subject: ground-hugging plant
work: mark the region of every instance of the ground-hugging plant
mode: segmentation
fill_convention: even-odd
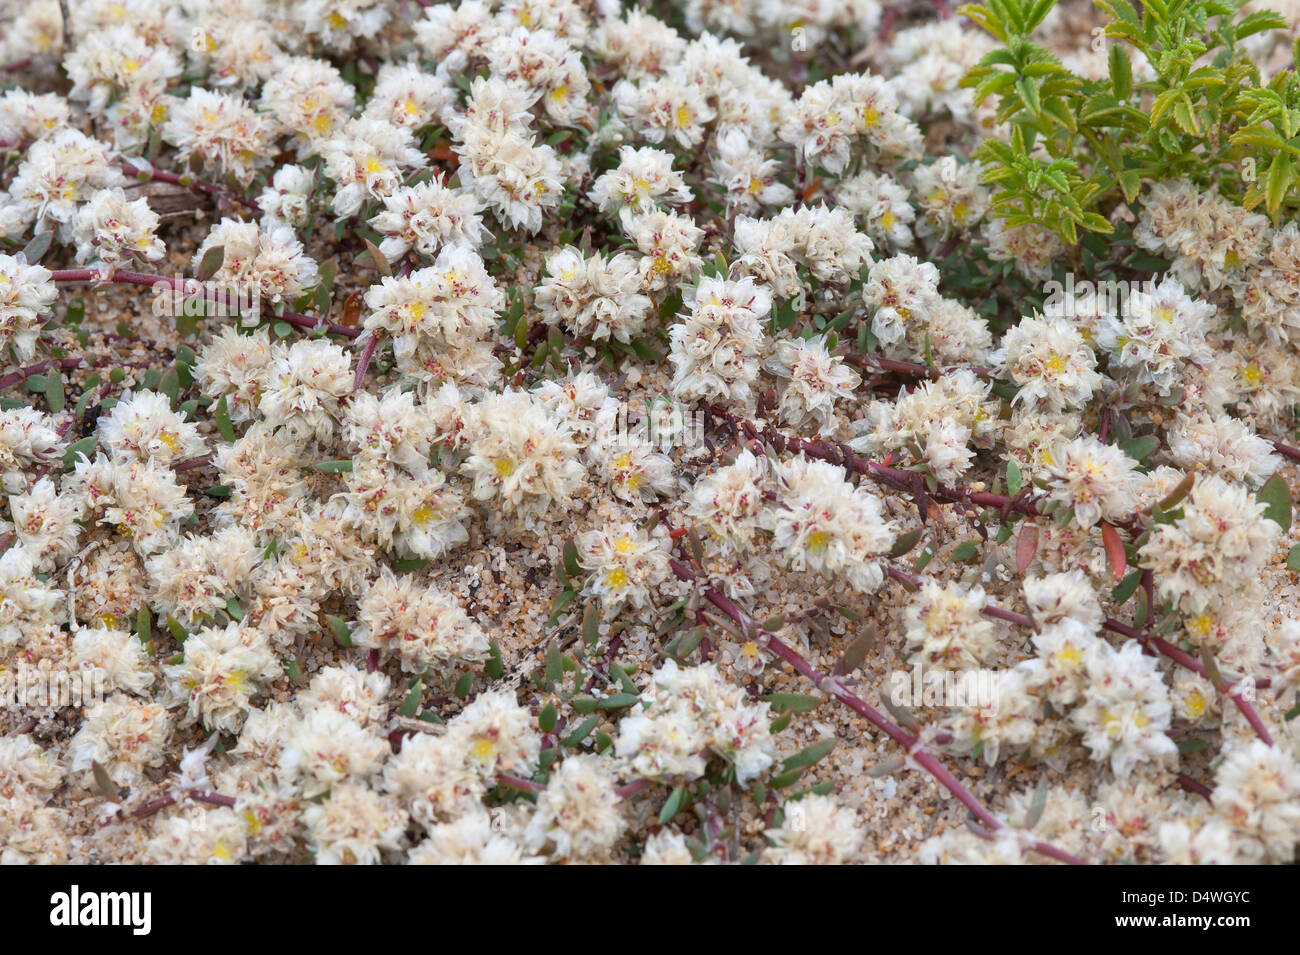
[[[666,3],[626,11],[572,0],[473,0],[408,8],[398,0],[87,1],[66,22],[54,1],[1,13],[0,188],[0,842],[2,861],[423,863],[1290,862],[1300,836],[1294,693],[1300,679],[1291,496],[1300,387],[1300,234],[1295,231],[1295,10],[1200,2],[1122,6],[1004,0],[963,10],[992,40],[937,5],[904,12],[861,0],[813,5]]]

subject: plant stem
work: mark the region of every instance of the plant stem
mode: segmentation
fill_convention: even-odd
[[[768,631],[761,629],[753,620],[731,601],[712,587],[706,587],[702,593],[705,598],[746,632],[757,636],[761,634],[769,650],[788,663],[822,690],[865,718],[907,751],[910,757],[930,774],[965,806],[990,830],[999,830],[1004,826],[933,756],[918,741],[849,690],[839,679],[820,672],[795,650]],[[1083,860],[1042,842],[1033,842],[1032,849],[1057,860],[1072,864],[1086,864]],[[681,580],[694,581],[697,576],[686,564],[675,558],[669,561],[673,571]]]
[[[323,325],[331,333],[351,339],[357,338],[361,333],[360,329],[347,327],[318,317],[313,317],[286,310],[278,314],[263,309],[264,317],[282,321],[299,328],[313,330]],[[187,283],[184,279],[124,271],[116,271],[106,281],[114,283],[156,288],[160,285],[185,292]],[[97,281],[103,278],[98,271],[90,269],[74,269],[70,270],[57,270],[51,273],[51,281],[67,283]],[[221,305],[231,305],[230,299],[226,294],[202,285],[199,290],[205,300]]]

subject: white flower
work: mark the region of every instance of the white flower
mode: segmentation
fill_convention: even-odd
[[[1182,505],[1183,515],[1173,524],[1160,523],[1151,528],[1149,540],[1139,550],[1140,566],[1153,570],[1158,596],[1177,602],[1184,611],[1198,614],[1224,597],[1254,581],[1268,562],[1280,530],[1277,524],[1263,516],[1265,507],[1242,486],[1211,476],[1199,478]]]
[[[1156,666],[1155,658],[1145,655],[1139,642],[1129,641],[1117,652],[1103,641],[1096,644],[1096,652],[1089,655],[1082,705],[1071,712],[1070,721],[1084,733],[1083,740],[1096,760],[1109,759],[1113,771],[1120,777],[1127,777],[1137,762],[1174,755],[1177,751],[1175,743],[1166,735],[1172,714],[1168,691]]]
[[[77,246],[76,259],[78,263],[95,262],[111,266],[130,261],[134,257],[147,262],[156,262],[164,256],[165,247],[155,234],[160,219],[143,198],[128,202],[120,188],[97,191],[89,203],[80,209],[73,222],[74,240]]]
[[[1300,772],[1291,756],[1279,746],[1269,746],[1258,740],[1226,746],[1226,758],[1218,769],[1212,799],[1217,814],[1232,827],[1239,846],[1252,861],[1288,862],[1293,858],[1295,847],[1300,838]]]
[[[796,801],[786,801],[784,808],[784,823],[782,827],[768,830],[766,834],[774,845],[764,853],[764,861],[784,865],[836,865],[850,861],[863,843],[864,833],[857,825],[856,815],[851,809],[838,807],[830,797],[808,794]]]
[[[535,851],[550,846],[559,857],[580,860],[598,860],[605,857],[627,826],[620,813],[621,798],[617,795],[607,760],[591,755],[573,755],[563,760],[552,773],[546,789],[538,794],[536,811],[528,824],[525,834],[529,847]]]
[[[47,464],[59,458],[64,450],[65,441],[57,429],[53,418],[30,406],[0,411],[0,484],[7,493],[15,493],[26,487],[27,472],[36,466]]]
[[[1071,441],[1058,443],[1051,452],[1051,462],[1047,467],[1052,483],[1050,498],[1073,510],[1075,522],[1082,527],[1091,527],[1101,520],[1115,520],[1129,516],[1141,481],[1136,462],[1115,445],[1106,445],[1091,435],[1084,435]]]
[[[335,788],[342,783],[364,783],[379,771],[390,750],[387,740],[381,735],[380,725],[363,726],[357,719],[332,706],[318,705],[305,711],[303,717],[292,726],[285,742],[281,763],[287,773],[300,773],[304,795],[313,796]]]
[[[493,786],[497,775],[504,773],[528,779],[536,771],[542,740],[535,728],[536,720],[531,712],[517,703],[513,691],[483,691],[449,723],[447,736],[453,743],[464,747],[466,764],[477,770],[482,776],[486,785]]]
[[[547,276],[536,290],[536,303],[549,323],[561,322],[575,334],[597,340],[612,338],[627,344],[642,333],[652,305],[651,298],[639,293],[641,278],[636,259],[631,254],[619,253],[607,259],[598,253],[586,258],[575,248],[567,246],[547,258]]]
[[[1244,422],[1228,416],[1192,415],[1179,413],[1168,432],[1169,451],[1175,462],[1185,469],[1207,468],[1211,471],[1257,486],[1263,484],[1282,464],[1282,458],[1274,452],[1271,443],[1258,435]]]
[[[361,785],[346,783],[333,788],[325,801],[309,806],[302,815],[316,863],[323,865],[370,865],[380,863],[384,850],[397,851],[403,847],[406,814],[392,798]]]
[[[93,763],[100,763],[114,782],[124,786],[136,785],[144,781],[144,770],[161,766],[165,759],[164,750],[173,728],[166,707],[147,701],[137,700],[124,694],[117,694],[89,708],[84,721],[69,745],[72,773],[84,773],[89,782]]]
[[[687,204],[694,198],[680,171],[672,169],[673,158],[670,153],[651,147],[622,146],[618,166],[597,178],[589,197],[604,212],[617,213],[626,220],[632,213],[647,213],[655,211],[659,204]]]
[[[872,263],[867,283],[863,285],[863,298],[867,305],[875,309],[871,330],[883,345],[893,345],[903,340],[913,321],[925,321],[928,312],[936,306],[939,299],[938,289],[939,273],[934,265],[907,255],[899,255]]]
[[[1207,365],[1214,360],[1214,353],[1205,336],[1215,327],[1217,310],[1212,303],[1191,299],[1176,278],[1169,277],[1153,288],[1131,291],[1119,318],[1109,332],[1114,344],[1112,367],[1123,369],[1141,384],[1151,385],[1159,395],[1168,395],[1177,382],[1185,362]]]
[[[397,576],[385,571],[370,586],[359,607],[359,625],[352,637],[360,645],[389,651],[399,656],[404,670],[417,673],[450,663],[471,663],[485,659],[489,648],[487,637],[477,623],[467,615],[454,598],[434,587],[421,585],[410,575]]]
[[[903,614],[909,650],[919,650],[927,663],[933,666],[967,669],[990,662],[997,648],[993,623],[981,613],[988,600],[983,588],[977,584],[970,586],[959,583],[942,584],[928,579],[909,600]]]
[[[257,112],[236,97],[195,86],[190,89],[189,97],[174,104],[162,129],[163,138],[178,149],[178,161],[183,164],[194,157],[223,177],[229,174],[246,186],[251,180],[257,168],[268,164],[273,125],[265,115]]]
[[[842,575],[857,591],[873,592],[883,580],[883,571],[875,558],[892,547],[895,536],[894,525],[885,518],[881,500],[866,488],[849,484],[843,467],[800,457],[774,469],[779,482],[778,503],[765,509],[760,518],[761,525],[773,532],[773,548],[798,569],[806,569],[829,575]]]
[[[799,338],[778,340],[764,368],[784,381],[778,410],[783,419],[795,427],[802,427],[807,423],[816,430],[824,430],[832,418],[836,398],[851,400],[861,379],[857,372],[844,364],[841,356],[832,357],[827,351],[825,335],[810,339]]]
[[[0,254],[0,348],[13,350],[20,360],[28,360],[34,356],[43,318],[47,314],[58,293],[49,271],[37,265],[27,265],[23,257]]]
[[[164,666],[163,671],[173,698],[186,706],[188,716],[211,730],[234,732],[238,730],[254,696],[265,682],[280,675],[281,667],[265,636],[259,629],[232,622],[223,628],[205,628],[189,635],[184,644],[184,658],[180,663]]]
[[[206,444],[196,425],[172,410],[169,397],[152,391],[142,390],[125,394],[106,417],[101,417],[99,428],[101,443],[118,459],[137,458],[167,464],[198,456],[206,450]]]
[[[482,501],[493,500],[522,518],[550,519],[557,505],[563,509],[584,481],[584,469],[576,459],[578,450],[571,437],[569,423],[549,413],[541,402],[527,392],[508,391],[486,397],[481,404],[469,456],[461,466],[461,471],[473,480],[472,497]]]
[[[248,301],[255,305],[264,298],[272,302],[292,301],[317,282],[319,277],[316,262],[307,256],[292,227],[278,224],[266,232],[255,223],[226,218],[211,229],[192,257],[192,266],[198,270],[210,249],[223,249],[222,263],[210,279],[230,292],[242,303]]]
[[[690,311],[669,331],[671,346],[670,359],[675,367],[672,388],[674,395],[682,399],[729,400],[743,405],[748,403],[759,371],[758,361],[764,337],[763,323],[771,311],[771,292],[748,277],[735,282],[717,277],[704,277],[696,287],[685,292],[683,303]]]
[[[633,524],[616,524],[585,533],[578,538],[579,561],[589,573],[583,591],[599,598],[607,615],[612,617],[627,604],[637,610],[649,602],[652,589],[670,576],[668,542],[662,534],[651,538]]]
[[[259,402],[259,409],[272,426],[287,428],[290,433],[300,439],[314,436],[322,440],[332,435],[338,412],[338,401],[353,390],[350,354],[341,347],[323,340],[302,340],[292,345],[285,356],[277,358],[271,367],[267,388]]]
[[[1027,316],[1007,332],[993,358],[1019,388],[1013,401],[1035,403],[1049,411],[1060,411],[1085,405],[1103,381],[1095,369],[1096,358],[1078,330],[1066,320]]]
[[[279,226],[286,225],[296,229],[305,226],[309,219],[311,198],[315,183],[314,171],[297,165],[287,164],[276,169],[270,185],[264,188],[258,199],[258,204],[264,214],[261,225],[264,232],[271,233]]]
[[[409,187],[401,187],[384,199],[385,209],[369,220],[371,226],[385,235],[379,250],[391,262],[397,262],[412,249],[431,258],[444,245],[461,244],[474,248],[482,244],[484,232],[478,202],[473,195],[447,188],[442,182],[432,180]]]
[[[344,80],[336,68],[323,60],[303,57],[288,59],[264,85],[258,105],[297,137],[300,155],[318,151],[344,123],[354,110],[355,89]]]
[[[325,160],[325,175],[336,183],[338,189],[332,201],[332,207],[337,216],[344,218],[356,215],[367,199],[382,200],[394,194],[401,184],[403,172],[424,169],[428,163],[426,156],[418,149],[409,129],[381,119],[362,118],[350,119],[338,134],[321,145],[320,151]]]
[[[764,207],[785,207],[794,197],[793,190],[778,178],[781,163],[768,157],[763,150],[752,147],[741,129],[733,127],[724,130],[717,136],[710,161],[711,181],[719,185],[725,193],[728,207],[743,213],[753,213]]]
[[[413,63],[400,63],[387,62],[380,66],[373,90],[362,115],[366,118],[383,120],[395,125],[419,129],[439,121],[445,111],[455,100],[455,94],[445,75],[426,73]]]

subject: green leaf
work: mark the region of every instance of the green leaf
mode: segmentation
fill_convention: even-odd
[[[48,377],[45,392],[50,411],[56,414],[64,410],[66,403],[63,376],[59,370],[53,370]]]
[[[1284,154],[1275,156],[1270,167],[1266,185],[1266,208],[1270,215],[1275,214],[1280,208],[1290,189],[1292,181],[1292,161],[1289,155]]]
[[[1133,438],[1128,441],[1119,443],[1119,447],[1127,456],[1140,463],[1152,454],[1160,445],[1159,439],[1154,435],[1146,435]]]
[[[423,682],[422,677],[417,677],[409,692],[398,709],[398,715],[409,718],[414,717],[419,709],[423,691]]]
[[[684,786],[676,786],[662,807],[658,815],[658,824],[665,825],[681,810],[686,798],[686,792]]]
[[[1018,465],[1013,459],[1007,462],[1006,473],[1006,482],[1008,494],[1014,496],[1022,489],[1022,474]]]
[[[367,253],[371,262],[384,277],[392,277],[393,273],[391,265],[381,251],[368,239],[363,238]]]
[[[113,782],[105,767],[98,760],[92,760],[92,774],[97,786],[105,797],[111,801],[117,800],[120,795],[119,789]]]
[[[353,469],[353,463],[351,459],[341,459],[317,463],[314,467],[319,471],[333,474],[351,472]]]
[[[570,578],[579,578],[582,574],[582,570],[579,561],[577,548],[572,540],[567,540],[563,550],[563,567]]]
[[[237,437],[228,409],[227,399],[224,395],[218,400],[215,411],[215,419],[220,434],[223,440],[229,443],[234,443]]]
[[[352,632],[349,624],[340,617],[331,615],[327,617],[327,624],[334,640],[341,647],[348,649],[355,648],[356,645],[352,638]]]
[[[1109,70],[1112,86],[1113,95],[1119,100],[1127,100],[1132,91],[1132,73],[1130,59],[1123,44],[1116,43],[1110,45],[1109,54]]]
[[[558,715],[557,709],[553,703],[548,703],[540,712],[538,718],[538,725],[542,732],[547,733],[551,732],[557,723]]]
[[[473,684],[473,673],[467,672],[456,681],[453,691],[456,696],[461,699],[467,699]]]
[[[1300,543],[1290,548],[1286,560],[1286,565],[1291,571],[1300,572]]]
[[[83,455],[89,458],[97,443],[97,439],[94,435],[81,439],[69,445],[63,457],[63,462],[66,467],[73,467],[79,457]]]
[[[615,693],[597,700],[597,709],[604,710],[625,708],[631,706],[640,701],[639,695],[628,693]]]
[[[837,741],[833,739],[829,739],[813,744],[791,757],[785,760],[782,767],[784,772],[810,767],[830,753],[834,748]]]
[[[178,643],[184,644],[187,639],[189,634],[181,624],[172,617],[168,616],[166,620],[166,625],[173,639]]]
[[[36,234],[21,252],[28,264],[38,264],[50,247],[53,239],[53,232],[45,231]]]
[[[1278,524],[1284,534],[1289,531],[1292,521],[1292,501],[1288,485],[1281,476],[1275,474],[1261,487],[1256,496],[1257,500],[1265,506],[1264,516]]]
[[[504,673],[504,666],[499,643],[493,640],[490,645],[490,649],[488,658],[485,664],[485,672],[490,679],[496,680],[501,678]]]
[[[205,282],[218,272],[223,264],[225,251],[224,246],[217,246],[209,249],[203,256],[195,272],[196,278],[201,282]]]
[[[580,744],[591,732],[599,723],[601,718],[599,715],[593,715],[588,717],[581,723],[563,740],[563,744],[567,747],[574,747]]]
[[[820,706],[823,701],[818,697],[802,694],[780,693],[772,693],[760,698],[779,711],[784,710],[797,713],[808,712]]]
[[[136,617],[136,634],[143,644],[147,645],[151,643],[152,639],[152,623],[151,614],[148,606],[141,606]]]

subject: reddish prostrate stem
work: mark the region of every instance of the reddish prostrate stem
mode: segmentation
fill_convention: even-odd
[[[234,808],[237,801],[235,797],[228,796],[213,792],[205,793],[194,793],[190,796],[197,801],[213,805],[230,808]]]
[[[946,371],[958,370],[956,367],[936,369],[920,363],[911,362],[874,355],[849,354],[844,356],[844,362],[860,367],[873,368],[883,371],[892,372],[919,378],[937,379]],[[973,367],[959,366],[970,371],[978,377],[985,378],[993,377],[992,369],[985,367]]]
[[[1271,442],[1274,448],[1281,454],[1291,459],[1300,461],[1300,448],[1275,440]]]
[[[265,317],[283,321],[293,326],[311,331],[323,325],[330,333],[349,338],[357,338],[361,333],[359,329],[347,327],[321,318],[315,318],[287,310],[279,314],[264,310]],[[156,288],[160,285],[184,292],[188,291],[187,280],[155,275],[122,271],[115,271],[108,282]],[[89,269],[55,270],[51,274],[52,282],[78,282],[99,281],[102,277],[98,271]],[[202,285],[195,294],[202,294],[207,301],[222,305],[232,304],[228,296],[217,290]]]
[[[541,792],[547,788],[539,783],[513,776],[502,774],[497,777],[498,783],[523,792]]]
[[[82,363],[82,359],[76,358],[65,358],[61,359],[50,359],[39,362],[0,378],[0,390],[25,381],[31,375],[40,373],[55,367],[65,370],[69,370],[77,367]]]
[[[624,799],[636,794],[655,785],[655,780],[647,778],[641,778],[617,788],[615,792],[617,796]]]
[[[726,421],[734,431],[751,439],[769,442],[779,450],[798,451],[808,456],[838,464],[901,491],[915,493],[913,473],[884,466],[876,462],[855,457],[846,447],[828,445],[786,436],[772,429],[760,430],[752,423],[719,406],[711,406],[710,413]],[[1027,516],[1041,516],[1037,506],[1032,499],[1018,495],[1014,497],[938,486],[929,495],[939,499],[1019,511]],[[1171,659],[1206,677],[1205,667],[1169,642],[1108,618],[1104,625],[1111,630],[1139,640]],[[1268,745],[1273,745],[1273,739],[1252,706],[1238,695],[1229,695],[1260,738]],[[986,608],[985,614],[1033,627],[1031,618],[994,607]],[[1150,587],[1149,577],[1144,581]]]
[[[1212,800],[1212,791],[1202,783],[1185,773],[1179,773],[1177,776],[1178,782],[1183,789],[1189,792],[1200,795],[1208,800]]]
[[[182,176],[148,167],[142,169],[128,162],[118,163],[119,169],[140,181],[157,181],[181,186],[198,192],[223,198],[241,205],[260,215],[261,209],[255,201],[248,199],[229,189],[186,176]]]
[[[929,773],[964,805],[990,830],[1000,830],[1004,826],[931,754],[917,744],[918,740],[904,731],[844,686],[840,680],[820,672],[795,650],[768,631],[762,629],[730,600],[711,587],[706,587],[701,595],[746,632],[765,636],[768,648],[821,689],[869,721],[907,751],[912,759]],[[1070,864],[1088,864],[1083,860],[1042,842],[1033,842],[1031,848],[1049,857]],[[676,576],[687,581],[695,580],[695,573],[680,560],[672,559],[670,564]]]
[[[779,450],[797,452],[844,467],[900,491],[911,494],[915,492],[918,474],[886,466],[877,462],[857,457],[845,446],[826,444],[787,436],[773,429],[760,430],[755,424],[742,418],[725,408],[716,405],[709,407],[709,413],[726,422],[733,430],[749,439],[769,442]],[[933,490],[926,489],[929,496],[953,503],[964,503],[1013,510],[1030,517],[1042,516],[1034,498],[1026,495],[1009,496],[936,485]]]
[[[360,356],[354,378],[354,392],[361,390],[365,376],[378,344],[379,337],[378,333],[372,333],[366,343]]]
[[[1197,673],[1209,681],[1210,677],[1204,665],[1177,647],[1157,636],[1146,634],[1141,631],[1115,620],[1108,618],[1102,623],[1105,628],[1143,642],[1183,666]],[[1274,745],[1274,740],[1252,705],[1238,694],[1232,693],[1232,689],[1236,684],[1224,683],[1223,688],[1262,741],[1271,746]],[[1256,688],[1260,688],[1260,683],[1255,683]]]

